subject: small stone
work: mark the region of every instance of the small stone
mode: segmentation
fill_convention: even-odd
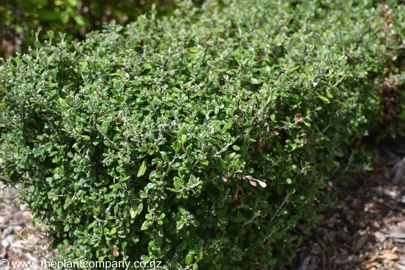
[[[6,220],[7,218],[3,216],[0,216],[0,224],[5,224],[6,222]]]
[[[308,269],[308,266],[311,260],[311,256],[306,257],[304,260],[303,260],[299,269],[300,270],[304,270]]]
[[[336,231],[330,231],[328,234],[328,240],[329,242],[333,242],[336,237],[337,233]]]
[[[380,228],[380,227],[379,223],[375,220],[374,219],[371,223],[372,228],[376,229]]]
[[[386,239],[384,234],[380,232],[375,232],[374,235],[377,241],[382,243],[382,242],[386,241],[384,240]]]
[[[14,226],[13,225],[13,229],[14,233],[20,234],[18,233],[24,228],[22,226],[18,225]]]
[[[1,246],[0,247],[0,258],[5,258],[6,253],[6,249]]]
[[[360,249],[365,245],[368,240],[368,235],[366,234],[363,235],[359,237],[361,238],[359,238],[354,246],[354,250],[356,251]]]
[[[322,251],[318,244],[315,244],[312,249],[311,252],[312,255],[318,255],[322,254]]]
[[[9,245],[9,243],[7,239],[4,239],[1,241],[1,245],[5,248],[7,248]]]
[[[13,228],[11,227],[7,227],[2,233],[2,237],[3,239],[7,237],[8,235],[12,234],[13,230]]]

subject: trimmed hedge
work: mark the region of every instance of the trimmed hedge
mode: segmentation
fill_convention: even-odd
[[[336,171],[350,169],[352,163],[348,159],[361,150],[353,145],[373,127],[381,125],[383,105],[379,86],[387,74],[398,72],[398,68],[387,68],[399,51],[404,25],[402,20],[391,26],[404,6],[394,3],[379,5],[366,1],[288,1],[242,0],[229,3],[221,10],[215,2],[198,9],[186,4],[170,18],[156,19],[155,15],[142,16],[130,26],[107,25],[102,32],[90,33],[82,43],[63,42],[40,44],[28,54],[10,58],[0,70],[1,178],[9,184],[19,182],[24,184],[28,201],[36,216],[47,222],[55,244],[66,258],[93,260],[161,260],[168,269],[188,266],[194,269],[268,269],[277,267],[291,259],[303,238],[295,231],[297,224],[306,229],[316,220],[316,202],[325,197],[324,187]]]

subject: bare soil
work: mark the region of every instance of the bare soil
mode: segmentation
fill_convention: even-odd
[[[341,185],[334,188],[338,198],[336,209],[329,209],[324,212],[324,219],[317,224],[310,232],[306,232],[306,239],[303,246],[298,250],[298,256],[292,269],[307,270],[352,270],[365,269],[369,270],[384,269],[392,269],[405,270],[405,182],[403,178],[404,174],[399,171],[405,162],[401,162],[405,155],[405,149],[400,140],[385,143],[378,148],[380,159],[373,172],[363,176],[355,177]]]
[[[57,252],[50,249],[45,236],[46,230],[45,226],[38,225],[37,223],[35,227],[32,223],[33,217],[25,204],[19,202],[18,197],[18,188],[7,188],[0,182],[0,196],[3,200],[0,204],[0,270],[6,270],[11,269],[15,270],[22,269],[40,269],[33,267],[27,268],[11,267],[12,262],[19,262],[23,261],[30,262],[36,262],[54,257]],[[3,260],[6,259],[7,263]]]

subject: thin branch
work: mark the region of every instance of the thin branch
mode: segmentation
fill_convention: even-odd
[[[272,216],[270,220],[270,224],[273,223],[274,220],[277,215],[281,209],[287,202],[291,194],[287,194],[287,195],[284,200],[280,205],[276,211]],[[265,242],[272,236],[273,232],[272,230],[271,233],[264,239],[264,243]]]
[[[217,156],[221,154],[226,151],[229,147],[235,143],[237,139],[236,138],[231,142],[226,145],[226,146],[216,153],[215,152],[215,156]]]
[[[107,135],[103,133],[101,128],[99,124],[96,124],[96,127],[99,132],[106,140],[110,142],[113,147],[118,150],[120,149],[117,146]]]
[[[347,172],[350,166],[353,159],[353,152],[352,152],[349,159],[348,163],[345,168],[345,172]]]
[[[198,187],[201,183],[202,182],[197,182],[199,183],[196,183],[192,185],[179,190],[176,190],[176,193],[180,193],[184,191],[189,191],[195,188],[196,187]]]
[[[279,128],[280,129],[288,129],[295,126],[296,125],[305,120],[309,119],[309,116],[305,116],[307,117],[303,117],[297,121],[291,124],[286,125]]]

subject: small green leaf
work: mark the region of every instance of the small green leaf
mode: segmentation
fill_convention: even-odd
[[[293,67],[288,70],[288,72],[291,72],[296,70],[300,68],[300,65]]]
[[[324,101],[329,103],[329,99],[326,97],[322,95],[318,94],[317,93],[317,97]]]
[[[76,7],[76,6],[78,2],[78,0],[68,0],[68,2],[70,5],[71,6]]]
[[[147,219],[146,221],[144,221],[141,227],[142,232],[143,230],[147,230],[149,227],[150,223]]]
[[[333,96],[330,92],[330,91],[327,90],[326,93],[328,98],[331,99],[333,98]]]
[[[142,212],[143,208],[143,203],[140,203],[137,208],[137,212],[140,213]]]
[[[103,122],[102,125],[101,129],[103,134],[107,134],[108,132],[109,126],[107,122]]]
[[[130,215],[133,220],[137,215],[137,212],[132,208],[130,208]]]
[[[178,221],[180,222],[177,222],[176,226],[176,230],[179,231],[184,227],[184,223],[182,221]]]
[[[142,255],[141,258],[141,260],[145,262],[149,262],[150,260],[150,258],[148,256],[144,255]]]
[[[82,135],[80,136],[83,140],[88,141],[90,141],[91,140],[90,136],[86,135]]]
[[[177,190],[183,188],[184,186],[181,179],[178,177],[174,177],[173,179],[174,181],[174,185],[176,189]]]
[[[141,165],[138,171],[137,176],[138,177],[140,177],[144,175],[146,171],[147,166],[146,165],[146,161],[144,160]]]
[[[259,79],[253,78],[251,80],[252,85],[253,84],[259,84],[262,82],[258,80]]]
[[[209,165],[209,161],[208,160],[204,160],[200,162],[202,163],[200,164],[207,166]]]
[[[83,16],[79,15],[78,15],[74,17],[74,19],[78,25],[83,26],[86,24],[86,23]]]
[[[59,98],[58,101],[60,105],[60,106],[64,108],[65,107],[67,107],[67,104],[65,100],[61,98]]]
[[[191,254],[188,254],[185,259],[187,265],[190,265],[192,263],[192,259],[193,259]]]
[[[163,152],[160,152],[161,155],[163,160],[168,163],[169,161],[169,159],[167,153],[162,151]]]

